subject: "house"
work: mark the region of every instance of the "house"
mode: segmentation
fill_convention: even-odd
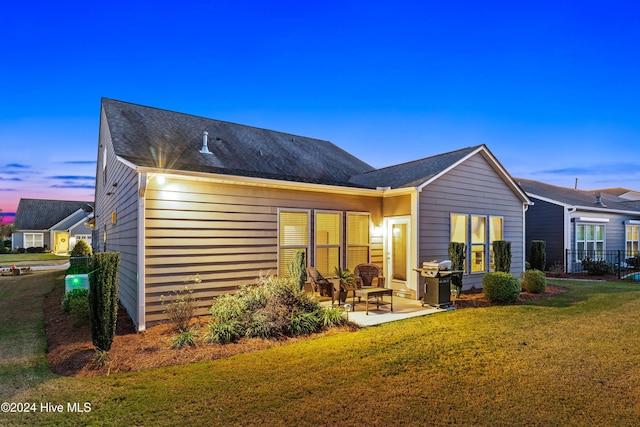
[[[12,235],[12,246],[14,250],[20,248],[42,248],[50,250],[55,253],[66,254],[73,248],[78,240],[85,240],[90,246],[92,242],[92,231],[86,224],[91,218],[93,209],[92,202],[80,201],[47,200],[39,199],[23,199],[19,202],[14,223],[17,229]]]
[[[524,212],[531,201],[484,144],[378,170],[330,142],[107,99],[102,99],[95,200],[95,247],[100,251],[120,251],[119,298],[140,330],[164,319],[161,297],[191,282],[197,273],[201,281],[192,285],[199,301],[199,311],[205,313],[214,297],[235,291],[239,285],[251,283],[262,273],[287,275],[286,264],[297,250],[305,251],[308,265],[329,276],[337,265],[351,270],[360,263],[371,262],[383,266],[388,285],[399,295],[417,299],[423,294],[423,280],[415,270],[425,261],[448,259],[448,242],[454,240],[466,243],[469,256],[463,283],[466,289],[481,286],[482,275],[491,269],[491,242],[500,239],[512,241],[512,271],[517,275],[524,267]]]
[[[568,272],[582,271],[581,262],[583,258],[602,259],[617,256],[617,251],[621,252],[622,261],[637,254],[639,249],[640,207],[640,199],[634,191],[623,189],[615,189],[588,191],[556,186],[532,180],[515,178],[534,203],[526,212],[526,249],[530,248],[531,240],[545,240],[546,246],[547,270],[555,265],[565,266]]]

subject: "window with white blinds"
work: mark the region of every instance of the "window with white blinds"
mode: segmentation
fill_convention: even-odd
[[[370,217],[368,213],[361,213],[349,212],[347,215],[347,267],[352,273],[356,265],[369,262],[370,254]]]
[[[288,277],[288,271],[287,267],[294,255],[296,251],[301,250],[305,251],[305,259],[308,259],[309,235],[309,211],[291,211],[279,210],[279,233],[278,237],[279,257],[279,271],[278,275],[284,277]]]
[[[316,211],[315,220],[315,266],[320,273],[325,276],[333,275],[336,267],[342,267],[340,257],[340,249],[342,245],[342,212]]]

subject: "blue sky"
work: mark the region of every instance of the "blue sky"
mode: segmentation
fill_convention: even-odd
[[[484,142],[512,175],[563,186],[590,189],[621,187],[640,190],[640,82],[640,7],[629,1],[486,1],[480,2],[380,1],[233,1],[133,2],[12,2],[0,13],[0,36],[3,41],[0,71],[0,210],[14,212],[20,197],[91,200],[93,195],[100,101],[104,97],[328,140],[379,168]]]

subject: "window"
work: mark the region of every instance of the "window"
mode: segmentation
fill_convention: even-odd
[[[486,228],[486,216],[481,216],[471,215],[471,272],[482,272],[486,270],[486,245],[487,241]]]
[[[490,271],[495,271],[495,262],[493,248],[493,242],[497,240],[503,240],[503,218],[490,216],[489,219],[489,232],[490,254]]]
[[[497,240],[503,240],[503,225],[504,221],[502,217],[479,215],[451,214],[451,237],[450,241],[455,242],[464,243],[466,248],[465,253],[471,254],[470,259],[465,260],[464,273],[484,272],[494,269],[493,242]]]
[[[24,248],[39,247],[44,247],[44,237],[43,233],[24,233]]]
[[[603,254],[605,242],[604,240],[605,232],[605,226],[601,224],[594,224],[578,223],[576,226],[576,248],[577,260],[581,260],[585,258],[598,259],[603,258]]]
[[[640,224],[625,224],[626,246],[626,257],[633,257],[640,252]]]
[[[279,213],[279,222],[278,245],[279,249],[278,274],[283,277],[288,277],[288,270],[287,266],[290,262],[295,252],[299,250],[304,250],[306,259],[308,259],[309,233],[309,211],[289,211],[281,210]]]
[[[352,273],[357,265],[369,262],[370,248],[370,217],[368,213],[361,213],[349,212],[347,216],[347,267]]]
[[[340,249],[342,245],[342,212],[328,212],[316,211],[315,222],[315,266],[320,273],[326,277],[334,274],[336,267],[342,267]]]

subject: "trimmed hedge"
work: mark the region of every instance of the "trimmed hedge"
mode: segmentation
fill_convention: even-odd
[[[451,261],[451,270],[457,270],[464,271],[465,249],[465,244],[460,242],[449,242],[448,249],[448,256]],[[462,289],[462,274],[453,274],[451,277],[451,284],[452,290],[454,290],[457,297],[461,295]]]
[[[533,293],[541,293],[545,291],[547,282],[544,272],[534,269],[530,269],[532,270],[523,271],[520,276],[521,283],[522,289],[528,292]]]
[[[78,240],[71,252],[70,255],[72,257],[84,257],[91,256],[92,252],[91,248],[88,243],[84,240]]]
[[[120,259],[120,252],[112,253],[108,252],[106,253],[98,253],[93,256],[93,263],[92,267],[93,273],[89,275],[90,283],[89,298],[92,339],[93,343],[97,350],[106,352],[110,350],[115,335],[118,306],[118,271]]]
[[[546,242],[542,240],[534,240],[531,242],[530,253],[530,265],[531,269],[536,269],[541,271],[545,271],[546,265]]]
[[[489,272],[484,275],[482,279],[482,288],[488,301],[493,302],[512,302],[516,300],[521,291],[521,284],[517,277],[509,273],[503,272]]]

